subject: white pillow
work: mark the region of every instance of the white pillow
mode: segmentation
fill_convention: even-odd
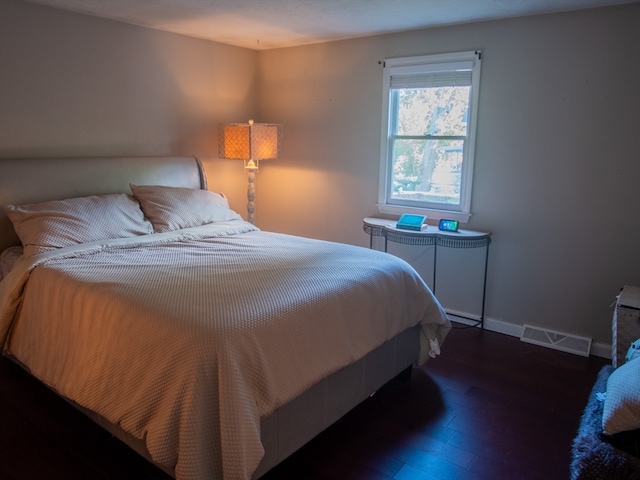
[[[92,241],[130,237],[153,233],[153,227],[144,217],[139,205],[132,196],[123,193],[94,196],[80,197],[19,206],[5,205],[4,209],[24,247],[24,256],[28,257],[49,250]]]
[[[635,358],[614,370],[607,381],[607,387],[603,410],[603,429],[605,434],[610,435],[622,432],[640,429],[640,358]]]
[[[154,185],[146,186],[139,186],[131,184],[131,190],[139,202],[145,215],[152,223],[155,231],[159,233],[218,222],[234,220],[241,220],[240,216],[229,208],[227,199],[222,195],[206,190],[177,187],[159,186]]]

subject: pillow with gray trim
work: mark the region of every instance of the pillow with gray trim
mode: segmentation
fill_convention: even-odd
[[[24,247],[23,255],[27,257],[50,250],[87,242],[137,236],[153,233],[153,228],[150,222],[146,220],[138,203],[131,195],[121,193],[72,198],[18,206],[5,204],[4,209]]]
[[[180,187],[174,187],[153,185],[141,186],[129,184],[133,194],[139,202],[144,214],[152,222],[155,232],[160,233],[218,222],[243,219],[238,214],[229,208],[228,202],[224,195],[205,190]]]

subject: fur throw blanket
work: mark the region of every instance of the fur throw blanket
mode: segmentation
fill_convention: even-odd
[[[597,393],[606,391],[607,380],[613,370],[613,366],[605,366],[599,373],[585,408],[577,435],[573,442],[571,470],[571,480],[610,480],[614,479],[627,480],[640,480],[640,459],[626,453],[616,448],[602,436],[603,402],[596,397]]]

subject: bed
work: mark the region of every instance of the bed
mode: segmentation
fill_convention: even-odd
[[[177,479],[247,479],[260,477],[398,374],[437,355],[450,327],[446,314],[417,273],[404,260],[365,248],[262,231],[231,211],[224,195],[209,191],[202,166],[196,157],[115,157],[97,158],[0,159],[0,275],[0,338],[3,353],[143,456]]]

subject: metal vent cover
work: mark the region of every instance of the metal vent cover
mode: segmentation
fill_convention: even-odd
[[[552,330],[524,324],[520,339],[521,341],[554,349],[587,357],[589,356],[592,339]]]

